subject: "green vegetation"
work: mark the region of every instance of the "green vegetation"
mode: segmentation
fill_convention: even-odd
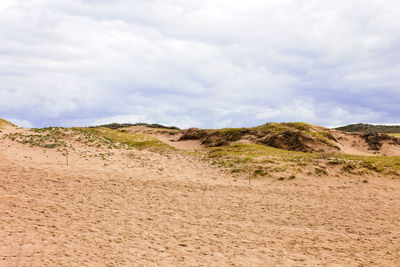
[[[390,133],[387,135],[395,137],[400,138],[400,133]]]
[[[233,173],[248,173],[250,168],[253,176],[266,176],[272,173],[304,172],[319,175],[329,175],[335,169],[334,173],[341,172],[345,174],[363,175],[372,173],[397,175],[400,171],[399,163],[400,157],[346,155],[336,152],[329,152],[315,153],[313,149],[320,149],[319,144],[327,145],[331,151],[340,151],[330,129],[301,122],[293,122],[291,123],[271,123],[251,128],[229,128],[213,130],[199,130],[190,132],[194,139],[200,139],[204,145],[210,147],[207,154],[217,164],[231,169]],[[252,144],[231,144],[244,136],[250,136]],[[400,134],[393,134],[398,137]]]
[[[109,149],[118,149],[125,145],[132,148],[145,149],[152,151],[161,152],[173,150],[176,149],[153,137],[145,135],[122,132],[108,128],[99,127],[95,128],[76,128],[68,129],[57,127],[48,127],[50,128],[33,129],[29,131],[11,133],[4,136],[7,138],[20,143],[45,148],[58,148],[61,152],[68,148],[66,141],[68,139],[76,141],[92,147],[105,147]],[[69,148],[74,149],[71,145]]]
[[[28,133],[24,133],[18,132],[12,133],[5,135],[5,137],[17,142],[24,144],[28,144],[31,146],[36,146],[44,148],[64,148],[68,147],[63,138],[65,135],[61,128],[51,127],[52,128],[36,129],[32,129],[33,134]]]
[[[313,154],[309,153],[293,151],[284,150],[262,145],[252,144],[236,144],[228,146],[210,148],[209,153],[210,157],[217,158],[230,158],[241,159],[245,161],[254,160],[254,159],[263,157],[274,158],[285,159],[285,161],[297,161],[304,158],[309,158],[313,157]]]
[[[267,136],[270,141],[285,133],[296,133],[298,137],[304,136],[305,138],[310,137],[310,140],[314,140],[332,147],[337,147],[332,141],[334,139],[328,129],[323,127],[317,126],[302,122],[291,122],[289,123],[268,123],[260,126],[249,128],[229,128],[213,130],[206,130],[208,136],[205,140],[209,139],[211,135],[214,135],[214,140],[210,141],[210,146],[221,145],[225,145],[238,140],[245,135],[251,135],[258,139]],[[291,138],[288,136],[294,136],[289,134],[282,139]],[[276,146],[276,145],[269,144],[269,145]]]
[[[207,155],[221,166],[231,168],[233,173],[246,173],[250,167],[253,171],[253,176],[265,176],[275,172],[285,172],[300,173],[308,169],[318,175],[329,175],[329,169],[338,167],[341,172],[359,175],[370,173],[375,173],[400,176],[400,157],[378,156],[360,156],[336,153],[309,153],[294,151],[290,151],[261,145],[251,144],[236,144],[227,146],[208,148]],[[328,166],[326,167],[318,165],[322,162]]]
[[[263,125],[252,128],[264,132],[268,132],[276,134],[283,133],[283,132],[296,129],[295,127],[290,127],[290,125],[288,125],[281,123],[268,123]]]
[[[315,156],[314,154],[301,152],[291,151],[255,144],[235,144],[227,146],[215,147],[207,149],[207,156],[213,160],[214,162],[222,167],[230,168],[233,173],[247,173],[251,168],[252,176],[256,177],[261,176],[268,176],[272,173],[279,172],[286,172],[284,171],[295,169],[299,166],[307,165]]]
[[[147,149],[151,151],[163,152],[164,151],[174,150],[176,149],[168,145],[153,137],[147,135],[122,132],[108,128],[102,127],[96,128],[73,128],[73,129],[81,132],[86,133],[90,140],[94,140],[93,137],[101,138],[105,141],[114,146],[118,143],[126,145],[133,148],[142,149]]]
[[[327,173],[326,169],[317,167],[315,167],[315,169],[314,169],[316,174],[319,175],[328,175],[328,171]]]
[[[291,131],[300,131],[324,142],[331,142],[330,132],[321,127],[299,122],[300,123],[271,123],[252,128],[228,128],[217,130],[200,130],[213,132],[208,137],[210,142],[222,145],[210,147],[198,152],[188,152],[178,150],[149,135],[120,131],[105,127],[75,128],[69,129],[53,127],[20,131],[3,136],[20,143],[49,149],[56,148],[60,151],[65,152],[69,149],[73,149],[72,145],[67,145],[67,140],[79,142],[92,147],[104,147],[110,149],[129,148],[144,149],[156,152],[171,152],[180,153],[210,160],[214,164],[227,169],[235,176],[242,174],[251,178],[264,177],[282,177],[286,180],[295,179],[297,174],[317,175],[322,176],[333,174],[332,170],[344,174],[359,175],[374,174],[391,175],[395,177],[400,177],[400,157],[390,156],[360,156],[326,152],[318,153],[292,151],[259,144],[238,144],[224,145],[224,142],[238,140],[244,135],[256,132],[255,137],[260,130],[268,132],[267,136]],[[0,126],[8,122],[0,119]]]
[[[140,123],[133,123],[135,124],[127,123],[110,123],[112,124],[107,124],[98,126],[97,128],[101,128],[101,127],[113,129],[115,130],[116,129],[129,127],[136,126],[144,126],[150,128],[163,129],[176,130],[180,130],[178,127],[174,126],[166,126],[159,124]],[[93,126],[92,128],[94,128]]]
[[[269,123],[259,126],[251,128],[254,129],[260,130],[265,132],[278,133],[276,134],[282,133],[288,131],[292,131],[296,130],[301,131],[312,131],[313,127],[313,125],[307,123],[301,122],[293,122],[289,123]]]
[[[227,128],[217,129],[211,130],[213,129],[205,130],[206,131],[213,131],[227,133],[238,133],[243,131],[256,130],[263,132],[266,132],[276,134],[283,133],[287,131],[296,131],[294,130],[303,131],[312,131],[313,127],[314,128],[319,126],[314,126],[310,124],[302,122],[291,122],[289,123],[266,123],[266,124],[254,127],[247,128],[241,127],[243,128]]]
[[[352,132],[371,133],[387,133],[385,134],[394,133],[400,133],[400,126],[377,125],[365,124],[359,123],[361,124],[353,124],[341,127],[335,129],[347,132]]]
[[[37,133],[42,133],[47,132],[51,134],[60,135],[62,135],[62,131],[66,129],[62,127],[48,127],[44,128],[35,128],[31,130]]]
[[[244,130],[247,130],[247,128],[223,128],[221,129],[217,129],[216,131],[224,133],[236,134],[239,133]]]
[[[395,173],[400,175],[400,157],[396,156],[364,156],[350,155],[347,154],[340,156],[344,159],[348,161],[352,161],[357,167],[361,167],[375,172],[382,173]]]
[[[307,131],[306,134],[307,134],[314,137],[320,141],[329,145],[332,145],[331,140],[331,134],[329,132],[323,131],[315,132],[311,132]]]
[[[116,141],[101,135],[97,131],[93,130],[96,128],[91,128],[73,127],[72,130],[81,134],[83,134],[83,136],[79,135],[77,139],[75,139],[75,141],[82,143],[88,146],[101,148],[99,147],[105,147],[109,149],[117,149],[121,147],[121,144],[117,143]]]
[[[310,131],[313,127],[313,125],[307,123],[301,122],[291,122],[289,123],[282,123],[282,125],[289,127],[294,128],[301,131]]]

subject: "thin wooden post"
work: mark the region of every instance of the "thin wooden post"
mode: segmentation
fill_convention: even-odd
[[[248,175],[249,185],[251,185],[251,177],[250,166],[248,166]]]

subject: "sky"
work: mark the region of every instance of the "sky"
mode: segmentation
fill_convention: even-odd
[[[0,0],[0,116],[24,127],[69,126],[85,126],[116,122],[144,122],[187,127],[211,128],[257,126],[268,122],[302,121],[330,127],[360,122],[393,124],[400,122],[400,0],[245,0]]]

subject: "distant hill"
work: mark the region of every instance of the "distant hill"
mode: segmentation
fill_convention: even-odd
[[[353,124],[341,127],[336,128],[334,129],[346,132],[351,132],[372,133],[400,133],[400,126],[395,126],[379,125],[375,125],[359,123],[360,124]]]
[[[127,123],[110,123],[112,124],[108,124],[97,126],[100,127],[104,127],[112,129],[124,128],[126,127],[139,126],[143,126],[151,128],[167,129],[180,130],[178,127],[174,126],[166,126],[158,124],[139,123],[133,123],[135,124]],[[96,125],[95,127],[97,127]]]

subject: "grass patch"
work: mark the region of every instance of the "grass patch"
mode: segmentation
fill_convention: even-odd
[[[269,174],[269,173],[268,169],[262,166],[256,166],[253,172],[253,176],[265,176]]]
[[[253,129],[261,130],[262,131],[269,132],[277,134],[286,132],[287,131],[304,131],[309,132],[313,131],[313,125],[307,123],[301,122],[290,122],[288,123],[269,123],[259,126],[252,128]]]
[[[310,131],[311,128],[312,130],[312,125],[307,123],[301,122],[291,122],[289,123],[282,123],[283,125],[294,128],[301,131]]]
[[[52,127],[51,128],[37,129],[33,129],[31,134],[30,132],[24,133],[12,133],[5,135],[5,137],[17,142],[24,144],[29,144],[31,147],[34,146],[45,148],[66,148],[67,144],[62,140],[65,134],[62,130],[62,128]]]
[[[271,133],[275,135],[280,134],[287,132],[295,132],[300,131],[309,136],[312,137],[320,142],[324,143],[330,146],[334,146],[331,140],[332,136],[328,129],[319,126],[315,126],[307,123],[301,122],[292,122],[288,123],[268,123],[264,125],[252,128],[252,129],[256,129],[265,132]]]
[[[48,132],[54,134],[61,134],[64,129],[65,131],[65,128],[61,127],[48,127],[44,128],[35,128],[31,130],[36,133],[41,133]]]
[[[297,168],[298,164],[303,164],[312,161],[315,155],[308,153],[284,150],[266,146],[254,144],[235,144],[233,145],[209,148],[206,152],[208,156],[220,166],[230,168],[236,172],[247,173],[250,166],[251,168],[253,176],[267,176],[271,172],[283,172]],[[286,162],[290,164],[279,165]]]
[[[399,171],[400,169],[400,157],[396,156],[364,156],[350,155],[346,154],[341,156],[344,160],[349,160],[356,163],[359,167],[363,167],[376,172],[383,172],[384,170],[391,171]]]
[[[277,158],[281,160],[288,161],[297,162],[305,158],[313,158],[316,156],[311,153],[284,150],[262,145],[252,144],[235,144],[227,146],[219,147],[213,147],[208,149],[208,155],[213,158],[218,158],[233,159],[237,162],[244,161],[249,162],[266,156],[270,158]]]
[[[328,171],[327,173],[326,169],[322,168],[315,167],[317,168],[314,169],[316,174],[319,175],[328,175]]]
[[[318,175],[329,175],[329,169],[338,167],[344,172],[356,175],[363,175],[370,172],[380,174],[395,174],[400,173],[400,157],[392,156],[362,156],[334,153],[325,153],[322,157],[320,153],[308,153],[295,151],[291,151],[255,144],[236,144],[227,146],[208,148],[207,155],[221,166],[235,169],[234,173],[241,169],[244,174],[250,165],[253,175],[258,176],[263,176],[268,174],[268,172],[276,172],[281,173],[288,172],[299,173],[299,166],[306,168],[310,166],[309,170]],[[326,163],[328,167],[319,167],[321,161]]]
[[[290,127],[290,124],[276,123],[268,123],[266,124],[252,128],[254,129],[266,132],[268,132],[276,134],[283,133],[290,130],[293,130],[293,127]]]
[[[99,137],[109,142],[109,145],[117,146],[117,143],[122,144],[138,149],[146,149],[151,151],[155,151],[159,152],[176,150],[176,149],[168,145],[153,137],[146,135],[126,132],[122,132],[108,128],[102,127],[94,128],[73,128],[73,129],[81,132],[86,133],[89,138],[94,139],[93,137]]]
[[[307,134],[315,138],[321,142],[326,144],[332,146],[334,145],[331,140],[332,136],[331,133],[330,133],[326,131],[306,131],[306,135]]]

